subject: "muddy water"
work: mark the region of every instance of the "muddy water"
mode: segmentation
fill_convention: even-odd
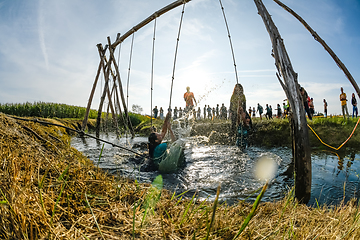
[[[252,201],[256,198],[254,191],[262,187],[264,183],[255,176],[254,171],[258,158],[264,156],[273,159],[277,166],[277,170],[270,186],[263,197],[263,201],[272,201],[282,199],[293,185],[293,180],[291,164],[292,158],[290,148],[274,148],[268,149],[257,147],[250,147],[244,151],[240,151],[237,147],[224,145],[207,145],[207,137],[186,137],[184,133],[182,137],[186,143],[185,152],[186,166],[176,173],[170,174],[163,174],[164,186],[168,190],[180,193],[187,191],[185,196],[190,197],[196,192],[200,198],[207,198],[211,200],[215,198],[217,186],[221,184],[220,200],[232,204],[245,199]],[[352,152],[343,152],[339,155],[328,151],[312,151],[312,193],[309,205],[324,204],[337,204],[343,200],[347,201],[353,197],[359,198],[360,179],[360,154]],[[99,159],[102,144],[91,139],[72,138],[72,145],[91,159],[96,165],[112,174],[124,176],[143,182],[150,183],[160,173],[156,172],[139,172],[140,165],[130,160],[135,154],[105,144],[101,158]],[[140,146],[148,141],[145,137],[126,138],[116,138],[114,133],[101,134],[100,138],[140,152],[145,148]]]

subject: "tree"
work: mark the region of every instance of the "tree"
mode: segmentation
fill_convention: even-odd
[[[135,113],[141,114],[141,113],[143,110],[143,108],[139,105],[133,104],[132,107],[132,111]]]

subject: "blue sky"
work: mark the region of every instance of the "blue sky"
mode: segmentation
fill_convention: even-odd
[[[0,103],[19,103],[40,101],[62,103],[80,106],[86,106],[96,73],[99,61],[96,43],[107,44],[107,35],[114,41],[117,33],[124,33],[156,11],[174,1],[171,0],[122,0],[118,1],[68,0],[57,1],[53,0],[0,0]],[[227,106],[236,81],[229,42],[220,6],[218,0],[193,0],[186,5],[179,45],[171,106],[184,107],[183,94],[186,90],[186,86],[190,86],[201,108],[209,103],[211,107],[223,103]],[[285,95],[275,75],[274,60],[271,56],[271,44],[269,36],[252,0],[222,0],[230,30],[240,82],[244,87],[248,106],[254,107],[259,102],[263,107],[267,103],[275,107],[277,103],[282,104]],[[329,106],[329,113],[338,115],[341,111],[339,97],[341,85],[350,99],[351,93],[355,92],[348,80],[325,50],[296,19],[271,0],[263,0],[281,34],[294,69],[299,75],[299,82],[315,100],[315,111],[323,112],[322,99],[327,99]],[[360,54],[360,0],[284,0],[282,1],[300,15],[327,43],[347,67],[357,82],[360,77],[358,58]],[[172,71],[181,7],[178,7],[157,19],[155,49],[153,106],[167,108],[169,104]],[[150,92],[151,55],[153,22],[135,33],[131,68],[129,79],[129,106],[136,104],[141,106],[146,114],[150,113]],[[119,56],[121,76],[125,91],[127,86],[131,37],[122,42]],[[100,90],[103,85],[103,76],[98,84],[92,108],[97,109],[100,101]]]

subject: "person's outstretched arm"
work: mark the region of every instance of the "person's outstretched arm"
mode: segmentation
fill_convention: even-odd
[[[176,138],[172,131],[170,122],[168,122],[167,128],[170,134],[171,140],[172,142],[176,141]]]
[[[165,136],[167,131],[168,125],[169,122],[170,124],[170,114],[172,113],[168,112],[165,118],[162,128],[162,130],[160,136],[161,134],[162,140]]]

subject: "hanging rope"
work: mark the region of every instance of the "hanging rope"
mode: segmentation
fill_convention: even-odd
[[[181,17],[179,27],[178,33],[176,46],[175,53],[173,68],[172,76],[172,80],[171,85],[170,94],[169,109],[171,109],[171,104],[172,94],[174,78],[176,62],[178,47],[180,35],[181,29],[183,18],[185,6],[186,2],[184,1]]]
[[[118,63],[118,67],[120,65],[120,61],[119,63],[120,59],[121,46],[121,42],[119,45],[118,58],[118,62],[117,60]]]
[[[232,55],[235,71],[236,80],[237,84],[239,83],[238,78],[236,63],[235,58],[232,42],[230,33],[228,25],[225,14],[224,8],[222,4],[221,0],[219,0],[223,15],[224,19],[228,34],[228,36],[230,44]]]
[[[127,79],[127,103],[126,103],[128,110],[129,108],[128,102],[129,94],[129,84],[130,74],[131,66],[132,56],[133,48],[134,38],[135,30],[133,33],[131,45],[129,60],[128,74]]]
[[[154,25],[153,40],[152,51],[152,55],[151,72],[151,110],[150,108],[151,112],[151,126],[153,126],[152,119],[153,119],[152,114],[153,110],[152,112],[153,107],[152,109],[153,92],[153,83],[154,67],[154,58],[155,42],[156,25],[156,22],[157,18],[155,17],[154,21]]]
[[[337,151],[338,150],[348,142],[353,135],[353,134],[355,131],[359,123],[360,119],[360,118],[359,118],[352,132],[348,138],[337,148],[331,146],[323,142],[322,140],[311,127],[307,124],[307,125],[310,129],[320,141],[323,144],[328,147],[333,149]]]

